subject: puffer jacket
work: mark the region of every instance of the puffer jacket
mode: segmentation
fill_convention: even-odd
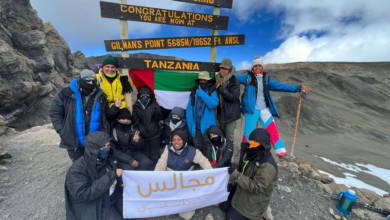
[[[76,120],[76,100],[74,91],[79,89],[78,79],[71,80],[70,86],[61,90],[53,99],[50,106],[49,110],[49,114],[54,128],[61,138],[60,147],[68,149],[73,149],[77,147],[80,147],[78,138]],[[100,117],[99,129],[98,130],[107,132],[108,134],[110,131],[110,125],[106,117],[112,117],[108,109],[107,101],[105,96],[103,92],[99,89],[94,92],[97,94],[90,95],[95,97],[95,103],[99,103]]]
[[[186,132],[188,137],[190,136],[188,130],[185,115],[185,109],[178,107],[174,107],[167,118],[165,119],[163,124],[162,139],[162,146],[166,146],[165,145],[170,143],[171,139],[172,133],[177,130],[181,130],[184,132]],[[180,116],[181,120],[179,125],[173,130],[171,129],[170,124],[171,118],[173,114]],[[191,144],[193,142],[190,140],[187,142]]]
[[[270,93],[270,91],[291,92],[300,92],[300,85],[290,85],[282,83],[272,79],[265,71],[263,74],[263,91],[257,91],[257,81],[256,77],[253,77],[253,72],[248,72],[247,74],[237,75],[236,78],[240,84],[245,85],[245,90],[241,100],[242,110],[243,113],[253,113],[255,110],[256,101],[258,92],[263,92],[266,105],[269,109],[271,113],[274,117],[279,117],[278,111]]]
[[[110,188],[114,183],[115,180],[120,181],[119,177],[116,180],[116,172],[115,161],[112,161],[110,155],[106,162],[100,166],[97,166],[97,156],[100,150],[100,147],[110,140],[110,136],[106,133],[98,131],[87,135],[85,142],[86,146],[84,156],[75,161],[69,169],[66,175],[65,186],[65,193],[66,215],[67,220],[104,220],[108,219],[110,203],[116,202],[106,198],[113,198],[109,193]],[[120,184],[116,184],[114,194],[121,196]]]
[[[186,111],[186,118],[189,132],[193,138],[195,137],[196,131],[196,114],[197,114],[196,110],[197,102],[201,99],[203,102],[202,110],[201,113],[200,130],[203,135],[211,125],[216,125],[216,121],[215,110],[218,104],[218,96],[216,91],[212,88],[207,92],[199,88],[190,96],[188,103]]]

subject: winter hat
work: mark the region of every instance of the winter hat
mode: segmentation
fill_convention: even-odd
[[[100,69],[101,69],[102,65],[100,64],[96,64],[93,66],[93,70],[95,74],[98,74]]]
[[[131,120],[131,114],[129,110],[125,108],[123,109],[121,109],[118,114],[117,117],[118,121],[120,119],[127,119]]]
[[[206,71],[203,71],[199,72],[197,80],[211,80],[210,73]]]
[[[180,129],[178,129],[173,132],[171,137],[173,138],[174,135],[178,135],[183,141],[184,146],[186,144],[188,140],[187,133],[184,131]]]
[[[262,59],[258,56],[256,56],[252,62],[251,67],[251,71],[255,65],[259,65],[263,66],[263,64]]]
[[[227,58],[225,58],[225,60],[224,58],[219,66],[220,67],[227,69],[231,69],[232,67],[232,63],[231,59]]]
[[[113,66],[118,67],[118,63],[116,59],[110,55],[108,55],[104,57],[102,61],[102,67],[108,64],[115,65]]]
[[[87,69],[83,69],[80,73],[80,78],[91,77],[95,77],[95,73],[91,70]]]
[[[270,139],[270,135],[268,131],[262,128],[258,128],[251,132],[251,133],[249,137],[250,143],[249,149],[250,148],[257,148],[260,146],[262,146],[263,147],[265,151],[270,151],[271,147]]]

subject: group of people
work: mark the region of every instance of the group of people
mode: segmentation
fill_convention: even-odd
[[[283,142],[278,133],[273,117],[279,115],[269,91],[306,92],[311,89],[303,85],[287,85],[271,79],[263,70],[263,65],[259,57],[255,57],[247,74],[234,75],[232,62],[229,58],[222,61],[214,78],[210,77],[210,72],[201,71],[196,80],[196,86],[192,89],[186,109],[175,107],[166,115],[167,110],[160,107],[156,101],[152,90],[146,86],[140,87],[135,103],[129,103],[128,97],[132,90],[131,82],[127,75],[122,75],[118,70],[118,62],[113,56],[106,56],[95,70],[82,70],[79,77],[72,80],[69,85],[58,93],[52,101],[49,112],[54,128],[61,137],[60,147],[67,149],[68,154],[73,163],[66,175],[65,188],[67,219],[107,219],[111,216],[122,216],[122,188],[121,177],[123,170],[172,170],[181,171],[197,169],[206,169],[229,167],[231,195],[229,201],[220,206],[226,213],[226,219],[260,219],[267,209],[277,176],[277,166],[271,154],[272,145],[277,156],[282,157],[287,155]],[[233,143],[237,120],[241,118],[241,112],[245,118],[245,128],[240,147],[235,148]],[[234,150],[240,157],[237,168],[233,170],[231,162]],[[240,97],[240,84],[245,85],[244,94]],[[259,121],[263,128],[256,128]]]

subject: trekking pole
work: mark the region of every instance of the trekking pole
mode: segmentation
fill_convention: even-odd
[[[298,125],[298,121],[299,121],[301,105],[303,96],[303,94],[302,90],[301,90],[299,95],[299,99],[297,109],[296,118],[294,128],[292,140],[291,150],[290,155],[293,156],[294,156],[294,150],[296,138],[297,129]],[[301,84],[301,88],[302,88],[302,82]]]

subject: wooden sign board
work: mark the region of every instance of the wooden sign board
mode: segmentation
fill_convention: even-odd
[[[105,45],[106,51],[125,51],[136,50],[159,49],[184,48],[199,47],[224,46],[243,45],[245,41],[245,35],[221,35],[217,36],[204,36],[184,37],[162,38],[136,39],[112,40],[106,40]]]
[[[118,63],[120,68],[147,69],[153,69],[181,71],[205,71],[214,72],[218,71],[219,63],[200,62],[196,61],[175,60],[155,59],[151,59],[147,58],[143,59],[137,58],[127,58],[117,57]]]
[[[227,30],[228,22],[228,16],[220,16],[214,15],[180,11],[156,8],[145,7],[141,6],[120,4],[100,1],[101,13],[101,17],[144,22],[153,23],[163,24],[184,26],[204,28],[208,28],[218,30]]]
[[[173,0],[176,1],[187,2],[189,3],[200,4],[214,6],[221,8],[232,8],[232,6],[233,0]]]

